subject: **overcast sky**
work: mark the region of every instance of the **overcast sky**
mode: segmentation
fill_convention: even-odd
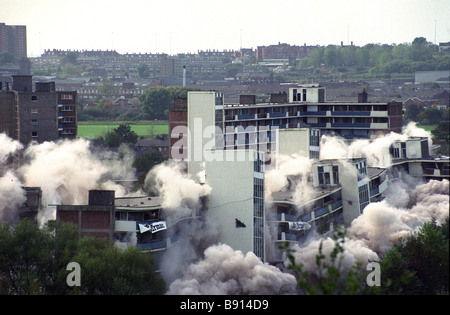
[[[271,45],[279,42],[294,45],[338,45],[342,42],[362,46],[369,43],[396,44],[410,42],[416,37],[424,36],[429,42],[450,42],[450,0],[262,0],[72,0],[0,0],[0,21],[9,25],[27,25],[28,56],[39,56],[45,49],[82,50],[115,50],[121,53],[184,53],[210,49],[222,50],[226,49],[255,48],[260,45]]]

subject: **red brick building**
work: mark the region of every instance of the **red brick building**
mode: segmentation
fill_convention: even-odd
[[[169,110],[169,159],[175,159],[180,160],[180,156],[184,161],[187,157],[187,137],[186,139],[185,144],[181,138],[185,137],[187,130],[188,111],[187,110],[187,98],[178,98],[174,100],[174,109]],[[179,132],[180,130],[185,132]],[[174,128],[179,127],[176,129]]]
[[[79,235],[82,236],[90,235],[90,236],[107,238],[111,241],[113,240],[113,236],[115,221],[114,213],[115,209],[115,192],[108,190],[91,190],[89,193],[89,201],[88,205],[57,205],[57,219],[66,222],[70,222],[74,224],[78,227]]]

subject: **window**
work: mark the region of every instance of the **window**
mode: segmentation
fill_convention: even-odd
[[[326,185],[330,185],[330,174],[331,173],[327,172],[323,175],[325,175],[325,183]]]
[[[37,119],[33,119],[32,121],[31,119],[31,125],[33,126],[37,126],[38,124],[38,120]]]
[[[338,166],[332,166],[333,177],[333,181],[335,185],[339,184],[339,175]]]
[[[310,133],[310,146],[319,146],[319,138],[320,138],[319,134],[319,130],[311,130]]]
[[[32,101],[36,101],[37,100],[37,96],[36,95],[32,95],[31,98]]]
[[[318,168],[318,175],[319,185],[323,185],[324,183],[323,172],[323,168],[324,167],[320,166]]]
[[[363,185],[358,188],[359,190],[359,199],[360,209],[360,213],[362,213],[364,208],[369,204],[369,194],[368,187],[367,185]]]
[[[33,114],[37,114],[38,112],[38,108],[37,107],[33,107],[32,109],[31,107],[31,113]]]
[[[357,163],[356,166],[358,174],[358,181],[366,177],[367,176],[367,172],[366,163],[364,162],[360,162],[362,163]]]
[[[319,151],[314,151],[310,150],[310,159],[319,159],[319,153],[320,155]]]
[[[32,133],[31,131],[31,137],[33,138],[37,138],[38,136],[38,132],[37,131],[33,131]]]
[[[73,99],[73,95],[71,94],[61,94],[61,100],[71,100]]]

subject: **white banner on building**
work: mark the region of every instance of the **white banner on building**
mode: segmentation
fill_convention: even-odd
[[[158,232],[162,230],[166,230],[167,228],[166,221],[160,221],[156,222],[153,222],[151,225],[152,229],[152,233]]]
[[[151,224],[145,223],[143,224],[139,223],[139,227],[140,233],[145,233],[143,232],[151,231]]]
[[[298,231],[303,230],[307,230],[311,228],[311,225],[308,223],[299,221],[297,222],[289,222],[289,229],[292,230],[296,230]]]
[[[150,231],[153,233],[168,229],[167,228],[166,221],[157,221],[159,222],[145,223],[140,223],[138,224],[139,226],[140,233],[144,233]]]

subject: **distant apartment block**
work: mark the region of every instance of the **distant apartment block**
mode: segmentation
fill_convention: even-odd
[[[261,46],[257,46],[256,55],[257,60],[272,59],[280,59],[301,58],[309,56],[310,52],[318,46],[308,46],[305,44],[302,46],[291,45],[284,43],[278,43],[277,45]]]
[[[304,85],[290,88],[288,93],[279,93],[271,94],[270,102],[257,104],[255,95],[241,95],[239,103],[235,104],[223,104],[223,93],[217,92],[189,92],[187,103],[183,109],[177,108],[170,112],[170,124],[171,152],[183,153],[182,160],[193,159],[188,144],[184,145],[184,152],[180,149],[181,138],[179,133],[173,134],[172,130],[177,126],[189,126],[190,136],[188,143],[194,144],[195,140],[192,128],[196,127],[195,120],[201,121],[202,134],[208,126],[216,126],[221,133],[215,133],[216,148],[228,150],[233,149],[257,149],[263,145],[265,150],[268,155],[267,160],[271,159],[270,152],[280,152],[280,146],[284,146],[281,151],[290,150],[303,151],[305,156],[312,158],[318,158],[319,150],[319,140],[322,135],[336,135],[348,140],[359,139],[368,139],[391,132],[401,133],[402,123],[402,102],[369,103],[366,91],[359,93],[357,102],[326,102],[326,89],[317,85]]]
[[[248,102],[244,104],[228,105],[224,106],[224,125],[229,126],[241,126],[246,127],[252,125],[257,127],[264,126],[281,129],[299,127],[304,123],[311,127],[320,129],[321,135],[332,134],[348,139],[364,138],[368,139],[380,134],[385,134],[391,131],[401,133],[402,123],[402,102],[375,103],[369,102],[365,91],[359,94],[357,102],[326,102],[326,89],[317,85],[304,85],[290,88],[288,94],[273,95],[270,102],[259,104]]]
[[[0,53],[4,52],[8,52],[12,54],[18,61],[23,58],[27,58],[27,47],[26,26],[22,25],[7,25],[4,23],[0,23]]]
[[[11,87],[7,84],[3,85],[0,94],[0,131],[5,133],[10,137],[17,140],[26,145],[32,141],[40,143],[47,141],[54,141],[69,138],[76,138],[77,133],[76,106],[76,91],[55,91],[55,82],[36,82],[33,90],[33,85],[32,76],[26,75],[17,75],[12,77],[12,83]]]

